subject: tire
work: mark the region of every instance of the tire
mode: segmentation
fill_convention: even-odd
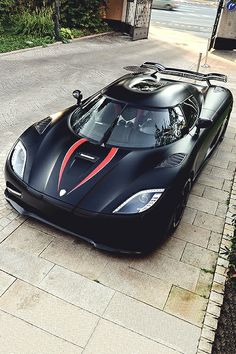
[[[232,109],[232,108],[231,106],[230,111],[226,119],[226,122],[225,122],[223,130],[219,138],[219,142],[222,142],[224,138],[225,134],[225,132],[226,132],[230,117]]]
[[[219,138],[219,142],[222,142],[224,138],[226,130],[227,130],[227,126],[228,126],[229,119],[228,118],[225,124],[222,132]]]
[[[190,177],[185,184],[180,197],[178,204],[177,204],[173,214],[171,217],[169,226],[168,231],[168,235],[172,235],[174,233],[178,226],[182,218],[183,213],[185,209],[188,199],[191,189],[191,184],[192,186],[191,179]]]
[[[168,5],[165,5],[165,9],[169,11],[173,10],[172,6],[170,4],[166,4]]]

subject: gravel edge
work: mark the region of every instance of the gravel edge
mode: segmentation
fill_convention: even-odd
[[[221,315],[221,311],[224,300],[225,290],[227,279],[227,275],[229,263],[228,258],[227,251],[228,247],[230,249],[232,245],[232,241],[231,241],[234,236],[234,226],[232,225],[233,215],[235,213],[236,203],[236,175],[234,175],[232,187],[230,193],[228,208],[225,220],[225,223],[219,253],[212,285],[210,294],[199,341],[198,349],[196,354],[211,354],[212,352],[214,342],[219,320]]]

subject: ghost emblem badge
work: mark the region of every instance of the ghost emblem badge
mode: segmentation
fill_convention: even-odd
[[[65,189],[61,189],[59,193],[60,197],[64,196],[66,194],[66,190]]]

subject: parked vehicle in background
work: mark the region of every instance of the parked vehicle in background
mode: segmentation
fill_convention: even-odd
[[[155,9],[174,10],[179,6],[179,2],[174,0],[153,0],[152,8]]]

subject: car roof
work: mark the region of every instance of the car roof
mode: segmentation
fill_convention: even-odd
[[[155,78],[154,76],[142,74],[127,74],[114,82],[103,90],[103,94],[112,99],[125,102],[137,106],[148,108],[165,108],[174,107],[186,100],[189,96],[194,96],[199,106],[201,106],[202,98],[202,94],[197,87],[192,84],[184,82],[164,79]]]

